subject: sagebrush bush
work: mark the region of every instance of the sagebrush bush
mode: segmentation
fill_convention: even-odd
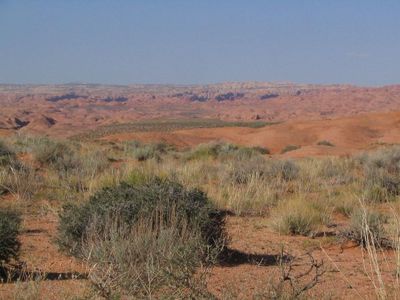
[[[251,149],[261,154],[266,155],[264,154],[269,154],[271,153],[269,149],[265,147],[257,146],[253,146],[255,147],[251,147]]]
[[[334,147],[335,145],[329,141],[325,140],[320,140],[322,141],[317,142],[317,145],[328,146],[330,147]]]
[[[300,169],[298,165],[293,161],[289,160],[270,160],[268,164],[268,176],[271,178],[278,178],[276,177],[283,179],[284,181],[288,181],[296,179],[299,173]]]
[[[4,141],[0,140],[0,166],[3,166],[8,164],[12,161],[15,160],[15,152],[10,149],[5,143]]]
[[[261,157],[253,157],[246,160],[241,159],[235,160],[228,165],[227,171],[221,169],[223,173],[222,175],[225,182],[229,183],[240,184],[244,184],[248,182],[252,177],[256,176],[261,178],[266,174],[267,166],[265,159]]]
[[[18,253],[20,248],[20,243],[18,239],[19,229],[20,231],[21,220],[20,216],[16,211],[4,210],[0,210],[0,263],[7,262],[18,257]]]
[[[388,244],[387,234],[385,230],[384,225],[387,221],[388,218],[384,215],[380,213],[373,211],[365,209],[359,208],[361,209],[354,210],[350,217],[351,223],[350,228],[344,234],[350,239],[356,242],[360,245],[365,246],[368,244],[374,244],[375,247],[382,246],[386,247]]]
[[[295,145],[289,145],[285,146],[281,151],[281,154],[283,154],[287,152],[293,151],[301,148],[301,146]]]
[[[215,159],[222,155],[232,154],[234,152],[238,149],[238,146],[227,143],[221,142],[212,142],[210,143],[204,144],[200,144],[186,154],[185,157],[186,160],[211,159]]]
[[[266,179],[273,180],[279,180],[288,181],[296,179],[300,169],[298,165],[294,162],[290,160],[266,160],[262,157],[256,156],[246,159],[248,160],[234,160],[229,166],[228,171],[225,175],[225,181],[239,184],[243,184],[248,182],[250,177],[251,178],[255,176]]]
[[[255,147],[245,147],[223,142],[212,142],[205,144],[200,144],[190,151],[184,155],[184,159],[187,160],[215,159],[218,159],[223,161],[230,160],[246,160],[264,154],[269,154],[269,149],[257,146]]]
[[[353,180],[352,169],[354,169],[346,159],[324,158],[326,159],[320,159],[316,167],[317,171],[318,178],[325,180],[329,180],[330,183],[335,184],[342,184],[349,183]]]
[[[384,202],[389,201],[400,195],[400,148],[396,146],[397,147],[386,148],[370,153],[365,153],[355,158],[355,161],[361,165],[363,172],[363,180],[364,198],[371,202]]]
[[[160,162],[162,156],[175,149],[174,147],[162,142],[146,144],[142,144],[141,142],[137,141],[132,141],[125,144],[125,153],[128,155],[132,154],[138,161],[145,161],[149,159],[154,159]]]
[[[33,153],[36,160],[43,165],[50,166],[61,172],[66,172],[72,169],[79,168],[81,162],[79,158],[74,150],[68,143],[51,140],[47,138],[41,138],[36,140],[33,149]]]
[[[205,298],[208,294],[201,276],[201,267],[213,263],[219,253],[218,249],[210,249],[204,241],[200,228],[193,227],[185,217],[177,215],[178,211],[171,208],[169,212],[156,210],[153,215],[137,220],[134,225],[128,226],[124,221],[117,218],[101,220],[101,224],[105,222],[105,229],[99,234],[97,223],[99,219],[93,221],[89,227],[83,247],[83,255],[87,260],[91,270],[89,277],[101,295],[107,298],[116,297],[158,298],[166,294],[175,299],[192,298]]]
[[[85,238],[87,228],[94,218],[101,220],[96,224],[100,233],[104,229],[105,225],[100,221],[106,217],[117,216],[124,224],[133,225],[139,218],[152,215],[156,209],[158,210],[167,211],[174,207],[178,215],[186,218],[191,226],[199,226],[204,238],[210,245],[219,243],[224,238],[224,230],[223,221],[218,213],[210,202],[205,193],[197,189],[187,189],[178,183],[167,179],[153,178],[146,182],[134,184],[122,183],[118,186],[106,188],[98,192],[90,198],[88,202],[82,205],[69,204],[65,206],[60,216],[59,236],[58,239],[61,246],[74,252],[79,253],[82,240]]]

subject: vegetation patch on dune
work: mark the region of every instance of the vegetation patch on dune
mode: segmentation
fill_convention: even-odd
[[[259,128],[275,124],[277,122],[251,121],[224,121],[215,119],[195,119],[181,120],[148,120],[139,122],[115,124],[111,125],[101,126],[94,130],[71,137],[74,140],[89,140],[99,138],[110,135],[122,133],[137,132],[166,132],[183,129],[206,128],[235,127],[242,127]]]

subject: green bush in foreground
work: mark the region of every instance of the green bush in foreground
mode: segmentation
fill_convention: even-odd
[[[139,298],[156,297],[164,293],[172,295],[176,298],[199,297],[205,293],[197,276],[200,267],[213,263],[224,246],[224,221],[210,203],[207,197],[202,191],[195,189],[187,189],[178,183],[164,179],[154,178],[134,184],[123,183],[113,188],[105,188],[97,193],[84,205],[66,205],[60,216],[60,221],[58,241],[62,247],[77,256],[86,259],[91,267],[90,279],[101,295],[107,298],[118,296],[134,296]]]
[[[11,259],[17,259],[18,255],[20,244],[18,240],[18,237],[21,221],[19,214],[13,211],[6,210],[2,210],[0,213],[0,264],[3,262],[7,262]]]
[[[223,224],[217,212],[210,202],[205,193],[197,189],[187,189],[180,184],[166,179],[155,178],[141,183],[133,184],[123,183],[115,187],[105,188],[92,196],[88,202],[82,205],[66,205],[60,215],[59,238],[59,242],[61,246],[72,251],[74,253],[78,253],[82,241],[85,237],[87,229],[93,220],[97,220],[96,227],[98,232],[102,232],[107,225],[100,220],[104,220],[108,217],[118,217],[121,222],[130,226],[136,223],[139,219],[153,216],[155,211],[163,211],[165,216],[172,208],[178,217],[187,219],[189,226],[193,228],[199,228],[206,243],[210,245],[217,245],[223,238],[224,232]]]
[[[167,294],[173,299],[209,299],[205,284],[206,269],[201,268],[214,263],[219,253],[219,248],[209,248],[204,240],[200,231],[189,224],[187,219],[178,216],[172,208],[169,212],[156,211],[152,217],[138,219],[133,226],[129,226],[118,218],[105,218],[105,228],[100,234],[96,228],[98,220],[93,222],[87,231],[87,235],[83,244],[82,253],[89,265],[91,271],[89,277],[99,294],[108,299],[113,298],[134,297],[139,299],[150,298],[158,299]]]

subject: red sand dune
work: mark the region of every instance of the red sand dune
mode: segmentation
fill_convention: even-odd
[[[343,155],[366,149],[373,148],[381,144],[394,144],[400,142],[400,111],[391,113],[373,113],[350,117],[345,117],[326,120],[300,121],[296,120],[259,128],[244,128],[240,127],[222,128],[202,128],[176,131],[167,133],[159,132],[128,133],[113,135],[103,138],[109,140],[139,140],[147,142],[162,141],[182,147],[195,145],[215,140],[221,140],[244,145],[261,146],[269,148],[273,154],[279,153],[286,145],[300,145],[300,149],[286,153],[285,156]],[[334,144],[334,147],[316,145],[321,140],[327,140]]]
[[[67,137],[104,125],[152,119],[176,119],[207,118],[229,120],[253,120],[280,121],[284,123],[259,129],[243,128],[227,128],[184,130],[170,133],[149,133],[121,135],[113,138],[123,139],[130,138],[148,140],[163,140],[182,146],[188,146],[215,139],[223,139],[241,144],[268,146],[275,154],[288,144],[302,145],[301,149],[291,152],[290,155],[343,154],[370,147],[375,143],[397,143],[399,139],[399,122],[398,113],[388,113],[392,111],[400,111],[400,85],[371,88],[367,88],[344,85],[308,85],[284,83],[276,84],[247,82],[197,86],[146,85],[121,86],[83,85],[48,85],[38,86],[0,85],[0,135],[7,135],[16,131],[28,132]],[[329,140],[337,147],[315,146],[319,140]]]

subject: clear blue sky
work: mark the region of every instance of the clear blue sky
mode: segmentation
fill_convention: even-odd
[[[288,81],[310,83],[351,83],[363,85],[378,85],[400,83],[400,1],[396,0],[270,0],[112,0],[0,0],[0,83],[55,83],[78,82],[125,84],[132,83],[209,83],[227,81]]]

